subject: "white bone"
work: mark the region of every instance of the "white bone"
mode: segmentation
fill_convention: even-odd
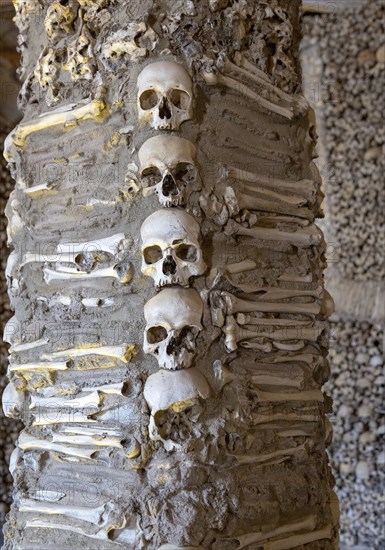
[[[70,5],[63,5],[59,2],[54,2],[48,7],[44,22],[44,27],[49,38],[53,41],[59,40],[63,35],[68,34],[74,29],[72,25],[77,16],[77,11]]]
[[[104,102],[100,100],[94,100],[89,103],[76,108],[69,106],[69,110],[58,109],[53,111],[43,113],[38,117],[28,122],[19,124],[11,134],[9,139],[17,146],[21,147],[25,145],[26,139],[30,134],[57,126],[62,125],[68,128],[72,126],[76,126],[80,121],[85,120],[92,119],[101,123],[108,115],[108,111]]]
[[[257,338],[266,339],[264,338],[272,339],[275,345],[281,349],[297,349],[285,344],[275,342],[276,339],[281,340],[305,340],[316,341],[325,328],[325,326],[321,324],[309,327],[298,326],[294,328],[286,328],[280,329],[272,327],[270,330],[260,330],[259,332],[245,328],[240,327],[236,322],[233,316],[226,316],[226,324],[223,330],[226,336],[225,344],[229,351],[233,351],[237,349],[239,341],[241,346],[246,347],[250,345],[245,342]],[[271,344],[270,347],[267,351],[271,351]],[[303,346],[302,342],[300,350]]]
[[[15,478],[15,473],[18,468],[18,462],[21,456],[21,452],[19,448],[20,447],[15,447],[12,452],[9,461],[8,468],[14,480]]]
[[[310,221],[314,220],[314,212],[309,208],[302,206],[306,201],[300,197],[288,196],[261,189],[256,190],[248,189],[244,189],[241,188],[236,190],[237,203],[240,210],[246,209],[252,211],[254,210],[277,213],[284,213],[306,219]],[[261,197],[257,195],[263,195]]]
[[[153,29],[147,25],[142,21],[139,22],[133,21],[125,25],[124,29],[120,29],[108,36],[103,42],[101,53],[101,59],[107,67],[109,65],[104,61],[111,60],[113,62],[123,57],[133,62],[138,61],[140,57],[145,57],[147,53],[155,48],[157,41],[157,36]],[[140,37],[145,41],[147,47],[139,47],[136,42],[136,37]],[[152,44],[149,48],[147,44]]]
[[[81,506],[75,506],[72,504],[60,504],[53,502],[43,502],[30,499],[22,499],[19,508],[20,512],[28,512],[57,515],[62,515],[66,517],[82,520],[93,524],[99,526],[105,523],[107,518],[106,518],[108,507],[105,503],[96,508],[85,507]]]
[[[273,84],[266,76],[263,72],[249,62],[241,60],[242,56],[240,53],[234,60],[236,64],[232,63],[228,58],[225,59],[224,64],[224,70],[226,74],[233,74],[253,81],[270,92],[269,96],[270,98],[272,92],[276,97],[281,99],[294,108],[297,113],[305,114],[309,107],[308,103],[304,97],[299,95],[290,95]]]
[[[257,174],[240,168],[228,165],[227,168],[227,176],[236,180],[253,184],[255,184],[256,190],[259,190],[261,186],[274,190],[278,189],[282,191],[287,191],[294,194],[298,194],[306,200],[311,202],[315,200],[317,189],[317,183],[312,180],[305,179],[297,181],[286,180],[277,178],[270,175]]]
[[[168,61],[161,61],[147,65],[140,74],[138,78],[138,115],[140,122],[149,124],[153,129],[160,130],[178,130],[183,122],[192,118],[193,114],[193,87],[191,77],[183,67],[176,63]]]
[[[200,229],[199,225],[192,216],[183,210],[175,209],[163,209],[153,213],[144,221],[141,227],[142,249],[142,273],[152,278],[157,288],[170,284],[178,284],[185,287],[189,286],[190,278],[204,273],[206,266],[202,256],[200,241]]]
[[[264,546],[264,550],[286,550],[299,547],[310,543],[324,539],[332,539],[332,526],[327,526],[319,530],[309,533],[305,533],[292,536],[286,538],[282,540],[267,542]]]
[[[298,297],[305,297],[309,296],[313,298],[318,299],[322,297],[324,292],[322,286],[320,286],[313,290],[311,289],[290,289],[279,287],[261,287],[249,284],[240,284],[232,282],[233,286],[245,293],[254,293],[259,295],[252,298],[254,299],[264,301],[287,299],[290,299]]]
[[[40,347],[45,345],[48,344],[48,340],[47,340],[43,338],[32,342],[16,344],[11,346],[9,350],[9,353],[18,353],[26,351]]]
[[[32,424],[34,426],[47,426],[59,424],[84,423],[96,423],[97,421],[93,418],[87,414],[89,412],[86,408],[84,411],[80,412],[69,409],[66,411],[62,410],[54,409],[48,407],[40,410],[34,415],[34,420]]]
[[[103,251],[112,254],[116,254],[120,246],[124,246],[126,238],[122,232],[109,237],[97,239],[91,241],[67,243],[66,242],[60,243],[57,247],[58,254],[69,253],[75,255],[79,253],[90,253]]]
[[[288,282],[311,283],[313,281],[313,277],[311,273],[305,275],[282,274],[277,278],[281,281]]]
[[[10,364],[9,368],[10,372],[20,372],[33,370],[40,371],[58,371],[67,370],[68,368],[67,362],[46,362],[43,361],[34,363],[14,364]]]
[[[144,197],[157,193],[160,202],[164,207],[186,205],[192,192],[198,189],[197,170],[195,165],[196,149],[191,142],[183,138],[167,135],[159,135],[151,138],[144,143],[138,152]]]
[[[234,61],[237,66],[246,69],[250,73],[260,77],[262,79],[268,83],[272,83],[271,77],[260,69],[254,64],[249,61],[244,55],[239,52],[235,52],[234,57]]]
[[[269,532],[264,532],[260,531],[227,538],[222,540],[227,541],[236,540],[240,543],[235,550],[240,550],[248,547],[253,544],[260,543],[261,545],[266,543],[270,539],[281,535],[288,534],[298,531],[305,531],[309,532],[314,531],[317,523],[317,519],[315,515],[311,515],[298,522],[282,525],[274,530]],[[265,549],[265,545],[263,545],[263,549]]]
[[[115,302],[113,298],[85,298],[83,299],[82,300],[82,304],[87,308],[102,308],[109,307],[113,306]]]
[[[303,375],[296,374],[298,375],[285,376],[279,373],[273,372],[269,373],[265,373],[263,374],[259,373],[251,377],[252,382],[257,385],[272,385],[292,387],[298,389],[302,389],[304,384],[304,380]]]
[[[119,382],[121,383],[112,384],[108,384],[99,386],[91,387],[86,387],[81,391],[97,391],[106,394],[116,395],[123,396],[123,392],[124,382]]]
[[[115,544],[118,546],[122,547],[118,541],[116,542],[110,540],[108,534],[108,530],[101,528],[98,532],[94,533],[88,533],[85,529],[71,525],[67,524],[53,523],[50,519],[46,520],[42,520],[27,520],[25,523],[25,528],[55,529],[59,530],[72,532],[89,538],[98,540],[107,541],[109,545]],[[134,534],[133,534],[131,538],[134,538]],[[111,530],[113,527],[111,525]]]
[[[66,495],[65,493],[57,491],[51,491],[43,489],[41,489],[29,495],[34,500],[48,502],[58,502],[63,499]]]
[[[270,112],[281,115],[281,116],[290,120],[294,117],[294,111],[292,107],[287,107],[281,106],[266,99],[238,80],[220,73],[215,73],[202,71],[202,75],[207,85],[223,85],[230,89],[235,91],[248,98]]]
[[[246,271],[250,271],[256,269],[257,265],[255,261],[249,259],[245,259],[245,260],[235,263],[226,265],[225,269],[227,273],[232,274],[238,274]]]
[[[13,382],[9,382],[5,388],[2,395],[2,405],[3,411],[5,416],[11,418],[19,418],[23,407],[23,394],[17,390]]]
[[[97,447],[84,449],[72,447],[60,444],[56,444],[46,439],[39,439],[23,431],[19,436],[18,445],[23,451],[36,450],[58,452],[58,453],[68,455],[79,458],[92,459],[92,455],[98,450]]]
[[[47,183],[43,183],[23,190],[25,194],[32,198],[33,199],[37,199],[50,195],[54,195],[58,193],[58,191],[56,190],[51,186]]]
[[[59,426],[59,432],[63,434],[72,434],[90,436],[100,437],[105,436],[122,439],[125,437],[121,430],[114,429],[106,426],[95,426],[89,427],[69,426],[71,427],[63,426]]]
[[[279,342],[275,341],[273,343],[275,348],[279,349],[280,350],[293,351],[297,351],[303,349],[306,343],[302,340],[299,341],[294,343]]]
[[[302,228],[298,228],[295,232],[275,228],[259,227],[247,228],[231,220],[226,227],[226,234],[231,235],[239,235],[252,237],[256,240],[277,241],[288,243],[301,247],[308,247],[314,245],[320,244],[323,238],[323,235],[321,231],[316,225],[312,224],[308,227]],[[271,221],[275,221],[273,217]]]
[[[280,456],[282,461],[306,449],[305,444],[303,444],[296,447],[292,448],[278,450],[267,454],[255,455],[229,455],[235,458],[238,465],[253,464],[261,464],[268,463]]]
[[[121,276],[115,268],[113,267],[102,268],[89,273],[79,271],[75,268],[71,268],[59,267],[57,271],[44,267],[44,279],[47,284],[50,284],[55,281],[74,281],[78,280],[82,281],[103,278],[113,278],[125,283],[130,282],[131,278],[129,274],[122,280]]]
[[[123,448],[121,441],[124,437],[120,437],[97,435],[63,435],[54,433],[52,437],[52,442],[57,443],[79,446],[97,446],[106,447]]]
[[[317,315],[320,311],[320,305],[316,303],[286,302],[277,303],[273,302],[260,302],[251,298],[245,299],[241,299],[227,292],[222,292],[221,294],[224,299],[226,307],[226,312],[231,315],[235,313],[269,312],[274,313],[300,313],[310,315]]]
[[[83,347],[73,348],[42,355],[42,359],[50,361],[53,361],[58,358],[64,358],[67,360],[75,358],[93,355],[115,358],[127,364],[132,359],[134,347],[135,346],[125,343],[117,346],[96,346],[86,345]]]
[[[40,409],[58,409],[67,408],[72,410],[96,408],[100,405],[101,398],[96,390],[95,392],[84,394],[86,395],[79,394],[73,399],[67,399],[60,396],[47,397],[31,396],[31,401],[29,408],[33,410],[37,408]]]
[[[146,321],[143,350],[147,353],[155,356],[160,367],[169,369],[188,368],[192,363],[196,348],[196,337],[202,329],[201,321],[203,313],[203,303],[197,292],[193,289],[184,289],[177,286],[164,289],[158,294],[147,302],[144,307],[144,314]]]
[[[160,370],[148,378],[145,384],[144,391],[144,397],[151,411],[151,415],[149,428],[150,438],[155,440],[162,439],[158,431],[157,418],[157,413],[168,410],[178,413],[182,412],[200,399],[207,399],[212,395],[212,391],[205,377],[195,368],[191,368],[178,371],[172,371]]]

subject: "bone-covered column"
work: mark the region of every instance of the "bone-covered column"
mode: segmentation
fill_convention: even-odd
[[[225,1],[179,2],[84,0],[61,2],[15,1],[23,55],[21,103],[25,112],[24,121],[7,137],[6,156],[17,183],[7,208],[10,253],[7,276],[14,314],[4,334],[10,345],[9,385],[3,396],[4,412],[26,423],[11,461],[16,497],[5,528],[5,548],[36,549],[228,550],[243,549],[338,549],[338,507],[325,448],[332,435],[326,416],[332,405],[321,389],[329,374],[327,320],[334,304],[323,286],[325,243],[314,219],[321,214],[320,178],[313,162],[316,135],[311,111],[300,93],[297,62],[299,2]]]

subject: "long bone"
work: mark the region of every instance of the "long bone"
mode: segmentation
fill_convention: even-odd
[[[226,165],[226,174],[228,178],[232,178],[244,183],[255,184],[251,187],[255,187],[259,192],[260,186],[266,187],[275,191],[278,189],[282,190],[301,196],[304,200],[312,202],[315,200],[317,189],[317,182],[309,179],[304,179],[296,181],[287,180],[267,175],[258,174],[236,167],[230,165]]]
[[[81,506],[75,506],[72,504],[61,504],[50,502],[42,502],[29,499],[22,499],[19,508],[20,512],[30,512],[34,513],[38,512],[43,514],[54,515],[60,515],[71,518],[77,519],[100,526],[108,521],[108,504],[103,504],[97,508],[93,508]]]
[[[111,530],[115,528],[120,528],[120,526],[111,526],[107,531],[104,527],[95,533],[88,533],[85,529],[68,524],[53,523],[49,520],[27,520],[25,523],[25,528],[35,528],[52,529],[72,532],[90,538],[105,541],[112,545],[114,544],[121,547],[124,542],[114,541],[110,540],[108,533]],[[42,550],[40,543],[39,546],[33,547],[33,548],[29,546],[29,550]],[[55,545],[56,550],[69,550],[68,546],[59,548]],[[133,529],[132,539],[136,536],[137,532]],[[77,547],[70,550],[78,550],[78,545]]]
[[[80,446],[97,446],[106,447],[123,448],[121,441],[123,437],[96,435],[88,435],[84,434],[72,435],[59,434],[55,433],[52,437],[52,442],[62,444]]]
[[[39,439],[23,431],[19,436],[18,447],[25,451],[30,451],[34,450],[43,451],[50,451],[59,453],[82,459],[92,460],[92,455],[99,450],[98,447],[90,448],[78,448],[52,442],[45,439]]]
[[[124,343],[124,344],[116,346],[96,346],[72,348],[47,354],[42,354],[42,359],[47,360],[54,360],[58,358],[65,358],[66,360],[93,355],[115,358],[125,363],[130,362],[133,356],[134,346],[129,344]]]
[[[285,539],[275,541],[267,542],[264,546],[264,550],[286,550],[299,547],[317,541],[325,539],[332,539],[332,527],[329,525],[321,529],[307,533],[303,533],[289,537],[285,537]]]
[[[318,390],[312,390],[296,392],[291,393],[286,391],[285,393],[279,392],[266,392],[259,389],[255,390],[257,395],[258,401],[263,402],[279,402],[302,401],[311,401],[324,402],[324,397],[322,391]]]
[[[283,100],[301,114],[305,114],[308,109],[308,102],[302,95],[290,95],[276,86],[269,80],[267,79],[265,74],[246,60],[246,62],[242,60],[243,56],[238,51],[234,57],[234,63],[227,58],[224,61],[224,71],[226,74],[243,77],[253,81],[274,95]]]
[[[68,412],[60,410],[47,408],[34,414],[34,420],[32,424],[34,426],[49,426],[59,424],[63,424],[94,423],[98,422],[90,415],[86,414],[88,411],[79,412],[68,409]],[[60,415],[57,415],[59,411]]]
[[[315,315],[320,313],[321,307],[319,304],[315,303],[285,302],[278,303],[274,302],[261,302],[252,298],[244,299],[238,298],[230,293],[222,292],[221,295],[224,300],[226,308],[226,313],[232,315],[236,313],[268,312],[271,313],[297,313],[309,315]]]
[[[310,327],[298,326],[294,328],[286,328],[280,329],[272,327],[270,330],[261,330],[257,332],[253,330],[239,326],[233,316],[226,316],[226,324],[223,330],[226,336],[225,344],[229,351],[234,351],[238,346],[239,341],[241,346],[244,345],[244,340],[249,341],[256,338],[269,339],[274,341],[279,340],[305,340],[316,341],[317,339],[325,328],[325,326],[321,325]]]
[[[261,545],[271,539],[282,535],[286,535],[298,531],[304,531],[311,532],[315,529],[317,522],[317,517],[314,515],[309,515],[299,522],[291,523],[281,526],[269,532],[261,532],[263,531],[249,533],[242,535],[226,538],[221,538],[222,542],[236,540],[239,544],[235,550],[240,550],[248,547],[252,544],[260,543]],[[263,546],[264,550],[265,546]]]
[[[236,459],[236,465],[257,464],[263,465],[279,457],[283,461],[305,450],[306,450],[305,443],[296,447],[278,450],[270,453],[257,455],[229,455]]]
[[[79,280],[82,281],[103,278],[113,278],[118,280],[123,283],[128,283],[131,279],[131,275],[130,270],[122,276],[115,267],[108,267],[89,272],[79,271],[75,268],[69,268],[61,266],[56,271],[46,267],[43,268],[44,274],[44,279],[47,284],[50,284],[55,281],[75,281]]]
[[[315,289],[290,289],[279,287],[260,287],[248,284],[239,284],[232,281],[232,285],[239,290],[245,293],[252,293],[258,295],[252,297],[258,300],[260,299],[265,301],[287,299],[299,297],[311,297],[315,299],[323,298],[323,289],[321,285]]]
[[[235,91],[250,99],[268,111],[282,116],[290,120],[294,117],[294,111],[292,107],[283,107],[266,99],[241,82],[229,76],[218,72],[216,73],[212,72],[202,71],[202,75],[207,85],[213,86],[216,85],[223,85],[230,89]]]
[[[10,372],[37,371],[58,371],[67,370],[68,366],[67,362],[56,362],[43,361],[34,363],[14,364],[10,364],[9,369]]]
[[[312,221],[313,221],[315,216],[312,210],[306,207],[301,206],[304,202],[302,198],[296,197],[290,197],[283,195],[279,195],[270,191],[244,189],[241,188],[235,192],[240,210],[244,209],[270,212],[283,214],[285,213]],[[258,194],[263,196],[261,198]],[[269,195],[271,196],[269,201]]]
[[[11,143],[22,148],[25,145],[26,139],[29,135],[46,129],[61,125],[67,128],[76,126],[80,121],[92,119],[98,122],[103,122],[109,114],[106,104],[100,100],[94,100],[89,103],[75,108],[75,104],[67,105],[65,108],[61,107],[53,111],[47,113],[43,113],[33,120],[26,123],[19,124],[13,131],[8,138],[7,145],[7,149],[4,154],[7,160],[11,160],[12,156],[10,150]]]
[[[51,410],[56,409],[68,409],[75,410],[87,408],[87,409],[94,408],[98,408],[101,403],[102,399],[98,392],[96,391],[83,395],[82,393],[78,394],[74,399],[69,399],[59,396],[45,397],[35,396],[31,396],[31,402],[29,406],[30,410],[41,409],[47,409]]]
[[[323,235],[321,231],[316,225],[312,224],[307,227],[302,227],[293,232],[274,228],[260,227],[247,228],[237,223],[232,219],[227,225],[225,231],[226,234],[231,236],[236,235],[251,237],[255,240],[277,241],[286,243],[305,248],[310,246],[320,244],[323,238]],[[273,217],[271,221],[275,221]]]

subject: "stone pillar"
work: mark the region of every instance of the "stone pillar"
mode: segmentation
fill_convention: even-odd
[[[323,286],[325,240],[315,224],[322,198],[319,176],[313,163],[316,134],[312,114],[299,91],[297,56],[300,1],[150,1],[69,0],[58,2],[15,0],[23,54],[21,102],[25,117],[7,139],[6,156],[17,182],[7,207],[10,257],[6,274],[15,315],[5,330],[10,347],[9,383],[3,402],[8,415],[22,418],[25,426],[11,461],[16,496],[6,527],[6,549],[190,549],[337,549],[338,512],[325,447],[331,436],[325,413],[330,412],[330,399],[321,392],[328,375],[326,320],[333,303]]]

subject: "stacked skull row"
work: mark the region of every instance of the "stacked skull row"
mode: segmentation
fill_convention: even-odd
[[[150,125],[153,129],[168,131],[147,140],[139,150],[140,173],[144,197],[156,194],[162,207],[146,218],[141,227],[142,274],[152,278],[158,293],[145,304],[144,311],[146,325],[144,339],[144,352],[152,355],[157,359],[160,370],[147,379],[143,394],[151,409],[150,437],[163,440],[167,444],[156,420],[157,413],[178,403],[179,410],[199,396],[207,397],[208,383],[193,366],[197,336],[202,329],[203,303],[197,291],[190,287],[192,278],[204,274],[206,267],[202,253],[199,225],[193,216],[184,209],[188,204],[191,193],[200,189],[200,180],[195,162],[196,156],[196,147],[189,140],[167,133],[179,129],[183,122],[191,119],[193,115],[193,86],[191,78],[185,69],[179,64],[167,61],[154,63],[145,67],[138,79],[138,110],[140,122]]]

